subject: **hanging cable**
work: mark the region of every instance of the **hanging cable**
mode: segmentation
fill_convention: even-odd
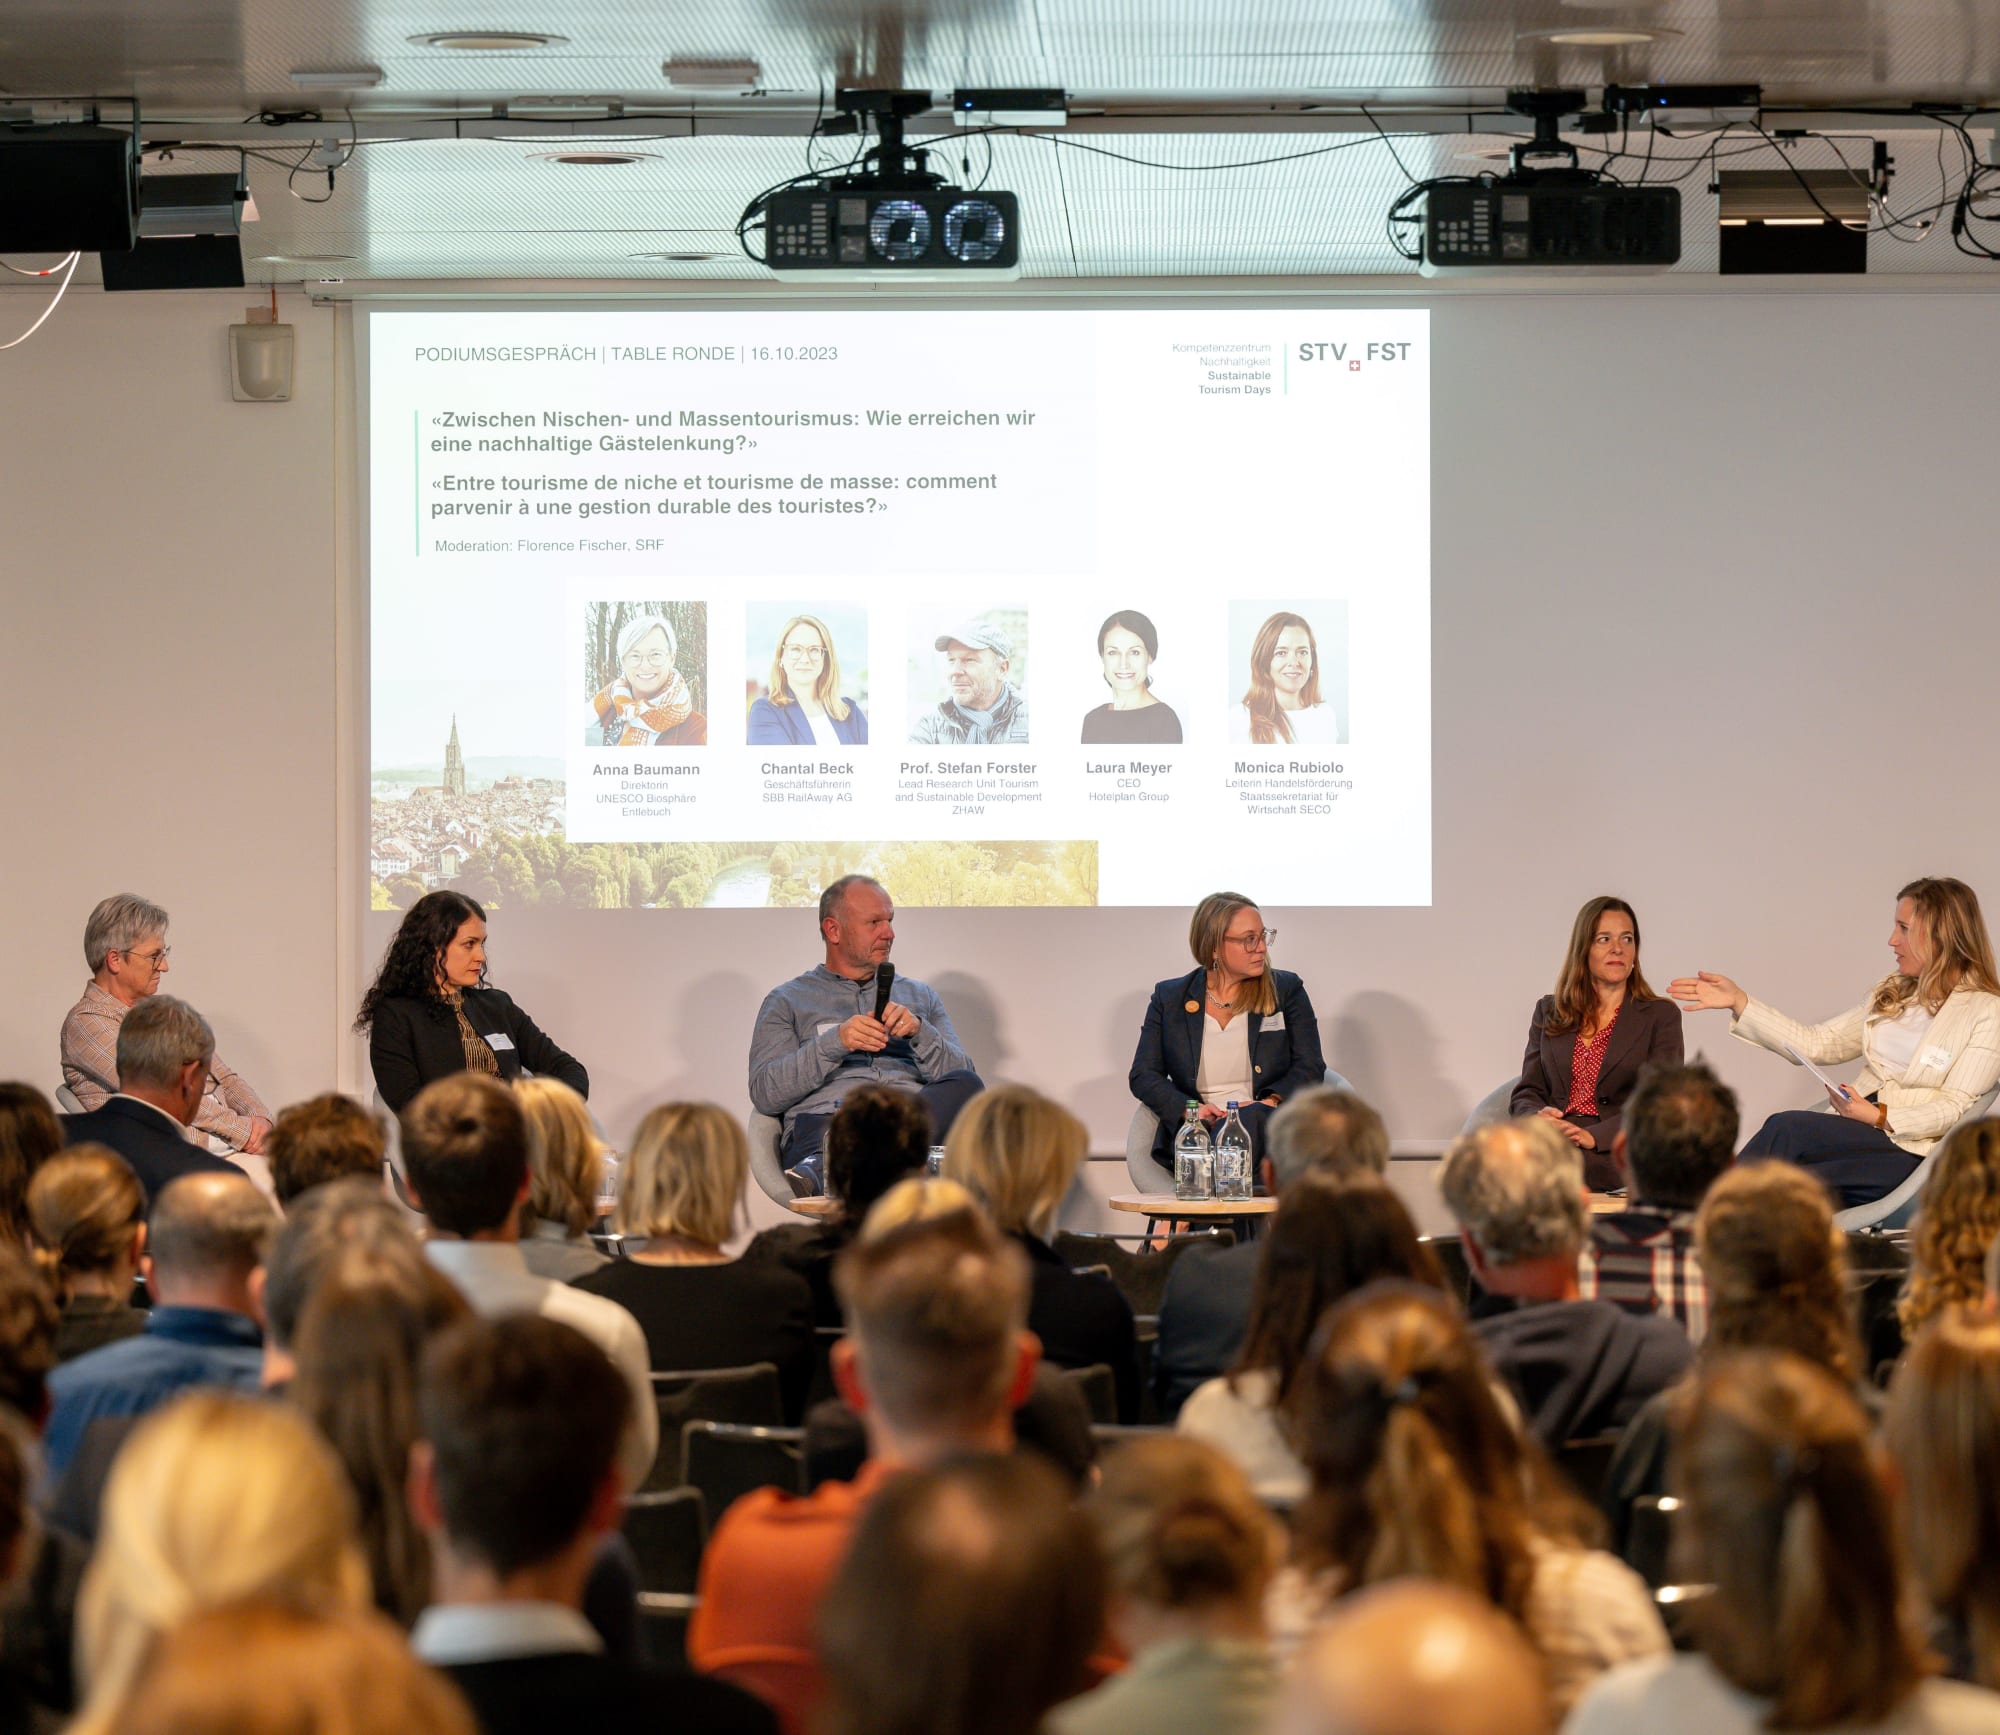
[[[0,346],[0,352],[15,347],[35,334],[55,310],[62,300],[81,255],[79,251],[72,251],[64,263],[44,271],[27,271],[17,267],[9,267],[21,275],[44,277],[51,275],[57,270],[63,270],[64,275],[54,297],[38,318],[18,337]]]

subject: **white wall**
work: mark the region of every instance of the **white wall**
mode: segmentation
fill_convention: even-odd
[[[1267,910],[1321,1010],[1329,1059],[1382,1105],[1398,1137],[1444,1135],[1518,1060],[1531,1000],[1549,984],[1576,905],[1603,889],[1637,904],[1652,978],[1717,967],[1802,1016],[1838,1011],[1880,974],[1892,893],[1918,872],[1959,873],[2000,903],[2000,825],[1986,787],[2000,602],[1989,568],[1988,431],[2000,368],[1986,295],[1897,292],[1458,295],[1435,300],[1435,905],[1427,910]],[[220,333],[241,297],[82,298],[0,366],[11,413],[0,436],[0,509],[10,601],[8,810],[19,818],[5,867],[13,988],[0,1002],[0,1072],[52,1081],[55,1026],[82,978],[76,938],[90,901],[116,884],[146,890],[176,910],[177,984],[214,1017],[229,1056],[280,1101],[360,1070],[335,1006],[335,554],[330,315],[300,308],[300,401],[280,410],[227,403]],[[664,1093],[700,1093],[742,1107],[746,1032],[761,993],[815,957],[811,917],[797,912],[521,912],[495,925],[496,976],[592,1068],[595,1103],[615,1136]],[[897,963],[940,986],[986,1075],[1030,1079],[1077,1105],[1101,1150],[1122,1146],[1126,1066],[1150,982],[1185,966],[1181,911],[908,911]],[[1711,1016],[1689,1029],[1743,1093],[1747,1120],[1810,1098],[1790,1068],[1727,1040]],[[387,923],[371,919],[350,970],[379,949]],[[1330,511],[1367,511],[1330,477]],[[1256,893],[1254,863],[1221,875]]]

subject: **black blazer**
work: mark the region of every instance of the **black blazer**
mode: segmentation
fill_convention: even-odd
[[[1595,1094],[1599,1113],[1596,1119],[1580,1117],[1573,1123],[1592,1131],[1597,1152],[1585,1151],[1587,1173],[1594,1185],[1619,1185],[1609,1164],[1611,1143],[1622,1123],[1622,1111],[1643,1067],[1655,1063],[1677,1065],[1685,1058],[1681,1009],[1673,1000],[1635,1001],[1628,998],[1614,1027],[1600,1071]],[[1534,1114],[1544,1107],[1565,1108],[1569,1097],[1576,1029],[1549,1036],[1544,1028],[1554,1009],[1554,995],[1544,995],[1535,1005],[1518,1083],[1511,1098],[1510,1111],[1517,1116]]]
[[[1167,1162],[1187,1101],[1197,1097],[1196,1081],[1204,1030],[1205,972],[1198,969],[1186,977],[1159,982],[1153,992],[1128,1077],[1131,1093],[1160,1119],[1154,1145],[1155,1158]],[[1263,1014],[1249,1013],[1254,1098],[1287,1097],[1324,1082],[1325,1070],[1316,1017],[1300,978],[1293,972],[1274,970],[1279,1005],[1267,1031]]]
[[[442,1002],[399,997],[383,1000],[376,1009],[370,1036],[371,1066],[379,1093],[390,1110],[399,1113],[426,1083],[467,1070],[457,1021]],[[511,1081],[525,1073],[556,1078],[587,1098],[589,1077],[585,1068],[550,1039],[500,989],[480,988],[465,990],[462,1002],[468,1023],[483,1037],[503,1036],[505,1042],[492,1044],[501,1079]]]
[[[546,1735],[563,1728],[653,1735],[665,1731],[700,1731],[704,1735],[777,1735],[777,1717],[760,1701],[732,1685],[685,1672],[669,1674],[629,1666],[599,1653],[542,1653],[444,1665],[443,1671],[466,1697],[482,1735]]]
[[[242,1175],[245,1171],[186,1140],[163,1111],[132,1098],[113,1095],[95,1111],[60,1117],[65,1145],[93,1142],[109,1147],[127,1162],[144,1188],[149,1211],[161,1189],[184,1174],[214,1172]]]

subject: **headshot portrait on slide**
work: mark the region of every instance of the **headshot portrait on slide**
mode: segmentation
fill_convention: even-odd
[[[1347,603],[1338,599],[1290,603],[1234,602],[1230,608],[1231,740],[1240,745],[1275,746],[1332,744],[1346,742],[1348,685]]]
[[[583,734],[587,747],[701,746],[707,743],[706,699],[707,659],[706,602],[604,600],[584,604],[584,679],[591,712]]]
[[[1184,739],[1180,717],[1153,690],[1153,667],[1160,654],[1158,631],[1150,617],[1134,609],[1120,609],[1106,617],[1097,632],[1097,653],[1110,699],[1084,714],[1080,740],[1085,744],[1179,743]]]
[[[748,745],[828,748],[868,743],[868,721],[862,705],[868,690],[868,637],[866,612],[849,606],[754,602],[747,605],[745,643]]]
[[[914,621],[910,657],[910,742],[927,745],[1026,745],[1030,739],[1026,684],[1028,612],[1021,608],[993,607],[961,618],[919,615]]]

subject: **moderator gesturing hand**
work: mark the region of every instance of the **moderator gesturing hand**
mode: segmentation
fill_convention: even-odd
[[[1739,1017],[1747,1004],[1748,996],[1732,979],[1722,974],[1703,971],[1690,978],[1678,978],[1669,983],[1669,994],[1687,1010],[1726,1009]]]
[[[862,1013],[850,1018],[839,1026],[838,1035],[843,1048],[851,1052],[875,1053],[884,1050],[890,1038],[885,1026],[870,1014]]]

